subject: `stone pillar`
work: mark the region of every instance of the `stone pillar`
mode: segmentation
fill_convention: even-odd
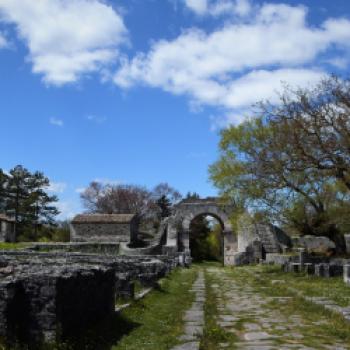
[[[315,272],[315,268],[313,264],[311,263],[305,263],[304,266],[304,270],[307,275],[313,275]]]
[[[304,266],[307,261],[307,255],[308,255],[305,249],[304,248],[300,248],[298,249],[299,251],[299,261],[302,271]]]
[[[184,250],[184,252],[190,254],[190,238],[189,240],[190,235],[190,231],[188,230],[184,230],[181,234],[181,240]]]
[[[223,256],[224,266],[232,266],[236,263],[233,262],[235,261],[234,258],[235,253],[237,253],[237,238],[233,233],[232,231],[223,231]]]
[[[325,263],[320,263],[322,264],[316,264],[315,267],[315,275],[319,277],[324,277],[329,278],[330,276],[330,265]]]
[[[344,283],[345,283],[350,286],[350,265],[344,265],[343,268],[343,277]]]
[[[301,272],[301,265],[298,263],[292,263],[288,266],[290,266],[290,270],[291,272],[295,272],[296,273]]]
[[[350,254],[350,234],[344,234],[344,238],[346,247],[346,252],[349,256]]]

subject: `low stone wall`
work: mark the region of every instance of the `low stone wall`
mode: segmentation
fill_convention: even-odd
[[[34,244],[27,249],[31,251],[44,252],[60,251],[67,252],[93,253],[101,254],[118,255],[120,250],[120,244],[111,242],[102,243],[76,242],[71,242],[67,243],[32,243]]]
[[[18,340],[26,344],[34,344],[44,341],[48,342],[63,340],[82,331],[90,326],[99,322],[114,313],[116,297],[125,296],[132,296],[133,282],[138,281],[144,285],[153,285],[160,278],[165,276],[175,267],[179,265],[179,260],[178,256],[128,257],[120,257],[94,254],[68,253],[62,257],[62,253],[43,253],[16,251],[0,254],[0,336],[10,343]]]
[[[299,260],[299,255],[288,255],[282,254],[268,253],[270,254],[266,254],[266,258],[265,260],[267,264],[272,264],[283,265],[290,262],[298,262]]]

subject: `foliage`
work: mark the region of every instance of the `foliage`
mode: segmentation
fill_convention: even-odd
[[[96,213],[117,214],[128,214],[132,213],[137,215],[140,218],[150,215],[156,210],[156,207],[150,191],[143,187],[134,185],[121,185],[103,184],[95,181],[90,183],[90,184],[81,195],[81,197],[84,207],[90,212]]]
[[[15,219],[15,228],[16,234],[31,240],[37,240],[43,227],[55,225],[54,217],[59,214],[58,209],[52,204],[58,201],[57,196],[50,196],[46,192],[50,184],[49,179],[41,172],[37,171],[32,173],[22,166],[18,165],[6,173],[0,169],[0,208],[7,214]]]
[[[237,126],[232,126],[221,132],[220,159],[210,167],[210,178],[224,196],[231,198],[239,207],[244,208],[268,221],[277,222],[302,234],[325,235],[336,239],[340,233],[349,229],[348,217],[350,212],[350,189],[349,185],[350,163],[350,97],[349,82],[332,77],[323,81],[314,89],[300,89],[293,91],[287,87],[277,106],[268,102],[258,104],[258,111],[254,118],[248,120]]]
[[[153,291],[143,299],[135,303],[130,307],[122,311],[121,315],[125,320],[134,324],[135,328],[123,336],[119,343],[112,347],[113,350],[137,350],[142,349],[147,350],[151,350],[155,349],[160,350],[172,349],[179,342],[179,338],[183,332],[183,313],[190,308],[194,298],[190,290],[197,275],[197,267],[189,269],[175,270],[172,274],[162,281],[160,288]],[[122,328],[118,327],[114,332],[118,332]]]
[[[152,190],[152,195],[159,209],[159,215],[160,219],[167,217],[171,215],[171,210],[172,206],[181,200],[182,196],[179,191],[173,188],[167,183],[160,183]]]
[[[142,231],[156,231],[159,226],[161,219],[170,215],[173,205],[177,203],[181,198],[181,194],[176,190],[166,183],[161,183],[151,190],[141,186],[133,185],[122,185],[104,184],[94,181],[89,185],[81,195],[81,199],[84,207],[91,213],[120,214],[136,214],[141,224]]]
[[[211,260],[219,260],[221,255],[221,238],[222,230],[220,225],[216,225],[212,228],[209,223],[208,219],[204,216],[198,216],[192,220],[190,227],[190,246],[191,254],[192,258],[196,261]]]

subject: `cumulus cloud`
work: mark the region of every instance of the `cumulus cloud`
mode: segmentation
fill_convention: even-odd
[[[50,192],[57,193],[63,193],[67,187],[67,184],[63,182],[50,182],[50,184],[47,190]]]
[[[187,7],[193,11],[197,14],[202,15],[206,13],[207,11],[208,4],[207,0],[184,0]]]
[[[57,217],[58,220],[69,220],[82,211],[82,208],[77,204],[75,200],[71,199],[73,200],[67,199],[69,200],[62,200],[57,203],[58,211],[59,209],[60,213]]]
[[[55,126],[62,127],[63,127],[64,123],[62,119],[54,118],[56,117],[51,117],[49,121],[50,123],[51,124]]]
[[[100,183],[104,185],[120,185],[124,182],[118,179],[102,178],[96,178],[92,181]]]
[[[8,42],[4,34],[0,32],[0,49],[6,48],[8,46]]]
[[[185,6],[196,14],[200,16],[208,15],[215,16],[219,16],[224,14],[228,14],[240,16],[247,16],[251,12],[253,7],[250,0],[220,0],[216,1],[208,0],[184,0]]]
[[[308,25],[306,20],[307,8],[302,6],[291,6],[284,4],[271,4],[267,3],[260,7],[255,7],[254,12],[249,21],[232,21],[210,33],[197,29],[190,29],[173,40],[162,40],[155,42],[147,53],[139,53],[129,60],[124,59],[114,78],[115,83],[125,89],[140,84],[159,88],[177,95],[187,95],[193,103],[223,107],[231,119],[238,120],[237,115],[248,108],[253,103],[261,99],[274,98],[275,91],[281,89],[281,81],[292,85],[303,86],[317,81],[325,74],[322,69],[316,67],[317,58],[331,48],[337,46],[339,50],[348,49],[350,45],[350,21],[345,19],[328,19],[318,27]]]
[[[121,17],[113,8],[101,0],[0,0],[0,17],[2,21],[15,24],[18,35],[27,44],[29,51],[29,59],[32,63],[34,73],[42,74],[45,82],[49,84],[58,85],[75,82],[84,75],[101,70],[115,60],[118,54],[118,46],[125,41],[127,31]]]

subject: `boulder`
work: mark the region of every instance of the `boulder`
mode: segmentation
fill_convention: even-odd
[[[336,247],[335,243],[327,237],[322,236],[318,236],[306,235],[299,238],[299,246],[305,248],[308,253],[324,254],[327,255],[331,254],[335,251]]]

